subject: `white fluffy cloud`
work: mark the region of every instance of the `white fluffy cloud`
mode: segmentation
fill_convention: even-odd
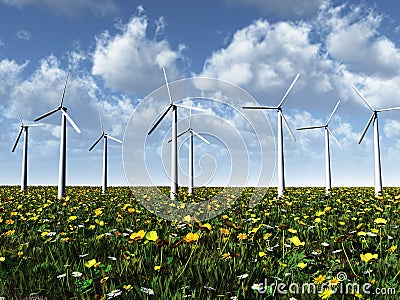
[[[17,8],[34,7],[44,8],[53,12],[71,17],[75,16],[80,13],[87,10],[91,11],[96,14],[103,15],[116,12],[118,9],[116,5],[113,0],[84,0],[86,1],[78,0],[59,0],[55,1],[51,0],[0,0],[1,3],[12,6],[19,7]]]
[[[321,14],[319,20],[326,20],[326,25],[329,31],[326,41],[327,50],[332,57],[352,66],[352,70],[358,72],[364,72],[370,75],[377,75],[384,78],[389,78],[399,74],[400,64],[400,51],[396,48],[395,44],[380,32],[379,28],[383,17],[372,10],[366,12],[362,12],[360,7],[356,7],[354,10],[348,11],[346,4],[334,9],[326,9]]]
[[[170,78],[175,78],[177,73],[176,63],[181,55],[179,51],[173,51],[166,40],[157,41],[150,39],[146,36],[146,31],[148,24],[146,16],[138,16],[132,18],[128,23],[120,28],[122,32],[113,36],[107,31],[97,37],[96,49],[93,56],[93,63],[92,74],[101,76],[107,86],[113,90],[133,94],[148,94],[154,87],[163,83],[163,77],[161,68],[165,67]]]
[[[201,75],[206,76],[219,78],[230,81],[245,87],[254,92],[264,91],[268,87],[269,89],[280,88],[285,84],[287,80],[292,79],[301,70],[311,70],[316,63],[322,64],[317,60],[318,52],[318,45],[314,45],[309,42],[308,36],[311,28],[308,24],[304,23],[280,22],[275,24],[271,24],[265,20],[258,20],[249,26],[236,32],[231,42],[226,48],[216,51],[206,61]]]

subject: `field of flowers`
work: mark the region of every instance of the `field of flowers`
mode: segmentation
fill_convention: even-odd
[[[250,208],[248,204],[253,188],[245,189],[231,208],[216,218],[201,222],[187,215],[181,222],[167,221],[154,215],[145,209],[129,188],[110,188],[105,196],[98,187],[67,187],[67,197],[58,201],[56,187],[30,187],[26,194],[21,193],[18,187],[0,187],[0,296],[9,299],[112,299],[275,299],[397,299],[396,295],[374,295],[379,288],[387,288],[386,293],[400,292],[399,228],[400,188],[385,188],[383,197],[373,198],[373,188],[334,188],[331,197],[325,197],[323,188],[289,188],[286,197],[279,199],[274,198],[277,189],[268,189],[266,197],[257,206]],[[179,199],[184,202],[197,201],[211,197],[220,190],[216,188],[197,188],[197,198],[192,199],[181,189]],[[340,292],[339,286],[357,284],[368,285],[370,294],[354,289]],[[317,287],[316,293],[296,291],[294,286],[309,283]],[[284,286],[292,288],[285,294],[281,293]],[[167,196],[168,189],[162,188]]]

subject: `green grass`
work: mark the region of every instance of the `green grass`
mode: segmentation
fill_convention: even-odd
[[[22,299],[30,295],[50,299],[109,299],[111,291],[120,290],[119,299],[255,299],[293,298],[300,299],[323,299],[323,295],[303,294],[279,294],[276,288],[278,283],[301,285],[319,280],[326,284],[345,273],[347,278],[342,284],[357,283],[361,285],[371,283],[370,292],[378,288],[393,288],[400,293],[399,230],[400,188],[385,188],[383,197],[375,199],[372,188],[334,188],[328,199],[321,188],[289,188],[284,198],[275,199],[276,189],[268,189],[266,196],[257,206],[250,208],[249,201],[254,189],[246,188],[228,210],[221,215],[203,222],[190,221],[174,222],[164,220],[145,209],[129,188],[110,188],[106,195],[102,195],[98,187],[67,187],[67,197],[58,201],[56,187],[30,187],[27,193],[21,193],[18,187],[0,187],[0,297]],[[222,189],[216,188],[198,188],[194,199],[181,190],[177,200],[188,203],[211,198]],[[396,296],[367,295],[360,290],[360,295],[335,293],[330,299],[396,299]],[[263,293],[258,292],[255,285],[266,281],[274,285]],[[369,260],[365,258],[367,253],[379,256]],[[188,233],[194,233],[194,238],[190,241]],[[79,277],[73,277],[74,272],[82,273]],[[168,196],[168,188],[160,189]],[[147,235],[140,234],[140,230],[145,231]],[[142,188],[140,195],[146,192]]]

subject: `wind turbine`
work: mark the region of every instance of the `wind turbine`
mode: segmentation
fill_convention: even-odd
[[[30,127],[34,127],[44,125],[42,124],[24,124],[18,109],[17,105],[15,105],[20,122],[20,130],[16,140],[12,149],[12,153],[14,153],[19,141],[22,134],[23,132],[24,134],[24,139],[23,150],[22,161],[21,182],[21,191],[26,191],[27,187],[27,167],[28,145],[28,128]]]
[[[103,195],[106,191],[107,187],[107,149],[108,139],[110,139],[122,144],[122,141],[107,134],[104,131],[103,125],[100,112],[99,113],[100,121],[102,133],[98,139],[96,141],[89,149],[90,152],[98,143],[99,143],[102,138],[104,139],[103,152],[103,168],[102,187],[102,191]]]
[[[190,110],[189,124],[188,129],[177,135],[177,138],[189,132],[189,182],[188,193],[193,196],[194,186],[194,149],[193,140],[194,136],[198,137],[201,140],[207,144],[210,144],[210,142],[195,131],[192,129],[191,124],[191,112]],[[169,143],[173,140],[169,140],[168,143]]]
[[[400,107],[396,107],[376,110],[372,105],[371,106],[357,88],[353,85],[352,87],[353,89],[363,101],[372,111],[371,117],[370,117],[358,143],[359,144],[361,143],[372,121],[374,122],[374,176],[375,192],[375,196],[379,196],[382,195],[382,183],[381,168],[380,153],[379,138],[378,117],[378,113],[384,111],[399,110]]]
[[[172,118],[171,131],[172,139],[171,137],[172,142],[171,147],[171,183],[170,198],[174,200],[178,190],[178,166],[177,143],[177,109],[178,107],[200,111],[206,112],[206,110],[201,109],[174,103],[172,99],[165,70],[163,67],[163,71],[170,103],[169,105],[161,116],[152,127],[148,133],[149,136],[153,132],[168,113],[172,108]]]
[[[277,135],[278,141],[278,182],[278,197],[282,197],[284,193],[285,189],[284,163],[283,140],[282,120],[283,120],[293,140],[296,141],[295,137],[285,117],[282,112],[282,105],[291,90],[301,74],[297,74],[295,78],[284,95],[277,107],[271,106],[259,106],[241,107],[244,109],[272,109],[277,110],[278,122],[278,131]]]
[[[326,184],[326,195],[329,195],[331,190],[331,176],[330,155],[329,134],[331,135],[339,146],[341,148],[343,147],[342,146],[337,139],[329,129],[328,125],[337,109],[340,103],[340,99],[334,108],[325,125],[315,126],[311,126],[299,128],[296,129],[299,130],[306,130],[311,129],[324,128],[325,134],[325,158],[326,174],[325,178]]]
[[[69,123],[70,123],[77,133],[82,133],[78,127],[72,119],[67,113],[67,108],[63,107],[63,103],[69,74],[67,74],[66,80],[61,100],[60,105],[56,108],[49,112],[35,119],[34,121],[38,121],[47,117],[59,111],[60,111],[62,116],[61,121],[61,128],[60,145],[59,168],[58,191],[58,199],[59,199],[65,196],[66,172],[66,125],[67,119]]]

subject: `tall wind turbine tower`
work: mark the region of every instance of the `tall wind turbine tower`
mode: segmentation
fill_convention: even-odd
[[[78,127],[73,120],[67,113],[67,108],[63,106],[63,103],[69,74],[67,74],[66,80],[61,100],[60,105],[56,108],[35,119],[34,121],[38,121],[47,117],[59,111],[61,112],[61,129],[60,146],[59,167],[58,190],[58,199],[59,199],[65,196],[66,176],[66,132],[67,134],[66,127],[67,121],[70,123],[77,133],[82,133]]]
[[[198,108],[190,107],[173,102],[170,91],[165,69],[163,67],[163,71],[167,90],[170,103],[169,104],[161,116],[152,127],[148,133],[149,136],[153,132],[168,113],[172,108],[172,117],[171,132],[172,136],[171,151],[171,183],[170,198],[174,200],[178,190],[178,165],[177,142],[177,109],[178,107],[200,111],[206,111]]]
[[[334,108],[325,125],[315,126],[311,126],[299,128],[296,129],[299,130],[306,130],[311,129],[324,128],[325,134],[325,166],[326,174],[325,178],[326,186],[326,195],[329,195],[331,190],[331,173],[330,156],[330,152],[329,135],[331,135],[339,146],[341,148],[343,147],[342,146],[337,139],[330,130],[328,126],[332,118],[340,103],[340,99]]]
[[[400,107],[396,107],[377,110],[367,101],[357,88],[353,85],[352,87],[353,89],[367,106],[371,109],[372,113],[370,118],[367,123],[365,128],[358,143],[361,143],[368,129],[372,122],[374,123],[374,178],[375,192],[375,196],[379,196],[382,195],[382,179],[381,168],[380,151],[379,138],[378,117],[378,113],[384,111],[399,110]]]
[[[102,138],[103,140],[103,164],[102,185],[102,194],[106,193],[107,187],[108,178],[107,173],[107,159],[108,143],[108,139],[110,139],[119,143],[122,144],[122,141],[104,132],[104,129],[102,121],[100,112],[99,111],[99,115],[101,127],[102,132],[100,136],[96,141],[89,149],[90,152],[98,143],[99,143]]]
[[[295,137],[282,111],[282,105],[298,79],[301,74],[297,74],[295,78],[291,84],[278,105],[279,106],[261,106],[241,107],[244,109],[259,109],[276,110],[278,119],[278,130],[277,135],[278,143],[277,147],[278,159],[278,173],[277,171],[278,179],[278,197],[283,197],[285,190],[285,186],[284,163],[284,158],[283,139],[283,135],[282,120],[283,120],[293,140],[296,141]]]
[[[189,195],[193,195],[194,191],[194,136],[198,137],[201,140],[207,144],[210,144],[210,142],[195,131],[193,129],[191,126],[191,112],[190,110],[189,125],[188,129],[177,135],[177,138],[187,133],[189,133],[189,182],[188,191]],[[172,140],[167,141],[170,143]]]
[[[13,154],[19,142],[22,133],[24,133],[24,140],[23,147],[22,160],[21,181],[21,191],[25,192],[27,188],[28,168],[28,131],[29,127],[31,127],[40,126],[44,124],[24,124],[18,109],[17,105],[15,105],[18,115],[20,122],[20,130],[16,140],[12,149]]]

